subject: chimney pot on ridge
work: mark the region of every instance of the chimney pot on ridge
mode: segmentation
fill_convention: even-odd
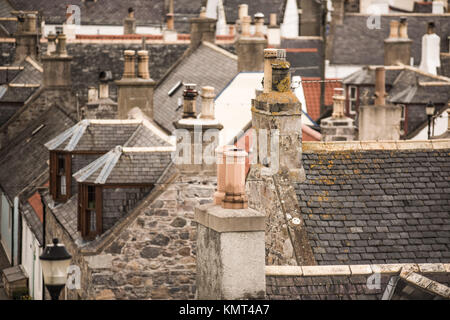
[[[142,50],[138,51],[138,77],[139,77],[143,79],[150,79],[149,68],[149,64],[148,66],[149,60],[149,55],[147,50]]]
[[[244,16],[248,16],[248,5],[246,4],[240,4],[238,7],[238,16],[239,20],[243,21],[242,20]]]
[[[215,97],[214,88],[209,86],[203,86],[201,92],[202,102],[201,119],[213,119],[215,118],[214,111],[214,99]]]
[[[377,67],[375,71],[376,80],[375,87],[375,105],[378,106],[384,106],[385,104],[386,91],[385,90],[385,68],[383,67]]]
[[[123,78],[135,78],[135,51],[133,50],[125,50],[124,53],[124,67]]]
[[[256,13],[254,16],[255,22],[255,37],[264,37],[263,29],[264,27],[264,14],[260,13]]]
[[[183,118],[196,118],[196,101],[198,94],[195,84],[185,84],[185,89],[183,93],[184,100],[183,103]]]
[[[250,31],[251,17],[249,16],[244,16],[241,21],[242,21],[242,36],[247,37],[251,36],[250,35]]]

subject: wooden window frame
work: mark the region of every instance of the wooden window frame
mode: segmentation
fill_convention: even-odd
[[[50,154],[50,192],[54,201],[59,202],[66,202],[71,196],[72,171],[72,158],[70,153],[65,152],[61,152],[51,151]],[[65,166],[66,188],[66,195],[61,195],[58,185],[59,160],[59,156],[64,156],[65,160]]]
[[[347,103],[348,114],[354,116],[352,115],[356,115],[358,111],[358,106],[359,106],[358,102],[359,94],[359,90],[358,86],[350,85],[346,88],[348,88],[347,93],[348,105]],[[355,95],[353,99],[351,96],[351,92],[354,87],[355,91]],[[351,107],[353,101],[355,107],[353,111]]]
[[[103,223],[102,219],[103,203],[103,187],[98,185],[93,184],[89,184],[79,183],[78,202],[78,229],[81,233],[82,237],[86,240],[93,240],[97,236],[103,234]],[[88,196],[89,188],[94,188],[95,196],[95,209],[96,215],[96,230],[91,232],[90,228],[90,214],[91,210],[88,206]]]

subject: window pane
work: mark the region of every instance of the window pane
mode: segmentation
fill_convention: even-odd
[[[64,174],[65,168],[65,157],[62,155],[58,155],[58,174]]]
[[[66,195],[66,177],[67,176],[63,175],[61,176],[60,177],[60,194],[62,195]]]
[[[352,99],[356,99],[356,87],[350,87],[350,98]]]
[[[90,212],[89,210],[90,226],[90,230],[91,232],[95,232],[96,230],[96,212],[92,210]]]
[[[93,186],[88,186],[88,208],[96,209],[95,208],[95,187]]]

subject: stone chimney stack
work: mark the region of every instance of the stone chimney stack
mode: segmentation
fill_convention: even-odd
[[[85,117],[89,119],[116,119],[118,111],[118,104],[109,98],[109,83],[112,79],[112,71],[102,71],[99,75],[99,90],[92,93],[92,97],[88,99],[88,102],[84,110]]]
[[[388,38],[384,40],[384,65],[395,65],[401,63],[406,65],[410,64],[412,40],[409,39],[407,33],[407,22],[406,18],[401,18],[400,23],[396,21],[390,21],[390,33]]]
[[[238,59],[238,72],[261,72],[264,68],[264,56],[263,51],[267,46],[267,41],[262,33],[262,27],[261,22],[264,23],[264,17],[258,14],[254,17],[258,20],[254,22],[257,24],[255,36],[251,36],[250,31],[251,17],[246,15],[241,18],[241,34],[237,40],[236,44],[236,48]]]
[[[267,85],[265,80],[265,91],[252,100],[252,125],[256,132],[257,139],[258,161],[255,167],[263,174],[267,173],[269,175],[280,173],[285,173],[289,176],[291,180],[299,182],[304,181],[305,177],[305,173],[302,163],[302,150],[301,143],[302,139],[301,122],[301,116],[302,110],[300,102],[291,90],[290,64],[285,60],[286,54],[285,50],[277,49],[277,58],[271,63],[272,71],[271,90],[267,92]],[[261,136],[267,136],[266,144],[268,151],[266,155],[262,154],[263,146]],[[266,58],[272,57],[272,52],[266,50]],[[274,151],[272,144],[277,148]],[[276,139],[280,139],[277,144]]]
[[[253,209],[248,208],[245,191],[245,158],[247,154],[242,150],[233,148],[224,152],[227,159],[225,177],[226,182],[225,191],[226,195],[221,205],[211,204],[195,207],[195,220],[197,224],[197,290],[198,299],[222,300],[265,299],[265,215]]]
[[[385,105],[386,90],[385,89],[385,68],[383,67],[377,67],[375,71],[375,105]]]
[[[386,104],[385,77],[385,67],[377,67],[375,70],[376,85],[375,83],[375,106],[367,105],[359,107],[359,141],[372,140],[399,140],[400,138],[401,106]]]
[[[333,98],[333,111],[332,116],[328,118],[322,119],[321,124],[321,140],[326,142],[331,141],[353,141],[355,133],[354,120],[345,116],[344,111],[345,103],[345,99],[344,90],[341,88],[335,88]]]
[[[170,0],[169,5],[169,13],[166,14],[166,27],[163,31],[163,38],[165,42],[176,42],[178,38],[177,32],[176,32],[174,24],[174,5],[173,1],[175,0]]]
[[[202,96],[208,101],[202,101],[209,106],[202,105],[202,112],[205,112],[206,117],[197,118],[196,107],[196,102],[198,94],[195,84],[185,84],[185,89],[183,92],[183,111],[182,118],[174,123],[176,129],[175,134],[177,140],[175,161],[180,171],[189,174],[198,174],[202,172],[206,174],[215,174],[216,170],[215,157],[214,153],[218,145],[219,139],[219,132],[223,127],[214,117],[214,102],[212,101],[214,96],[214,88],[206,87],[202,87]]]
[[[277,24],[277,14],[275,13],[271,13],[270,16],[270,23],[267,30],[267,35],[268,45],[274,47],[279,47],[281,43],[281,33],[280,28]]]
[[[128,15],[124,20],[123,24],[124,28],[124,35],[131,34],[135,34],[136,32],[136,20],[134,16],[134,9],[130,7],[128,10]]]
[[[15,62],[19,62],[29,56],[37,60],[39,53],[39,44],[40,34],[37,27],[37,12],[31,12],[25,13],[23,12],[13,11],[12,14],[16,15],[18,23],[17,28],[15,35],[16,43],[15,58]]]
[[[217,19],[214,19],[206,17],[206,11],[205,7],[202,7],[200,14],[198,18],[191,18],[190,21],[191,25],[190,40],[190,48],[196,48],[200,45],[203,40],[208,42],[215,43],[216,35],[216,25]]]
[[[201,92],[202,104],[201,115],[201,119],[214,119],[215,117],[214,99],[215,97],[214,88],[209,86],[203,86]]]
[[[154,89],[156,82],[150,78],[150,74],[148,70],[148,51],[144,50],[138,51],[138,74],[136,77],[136,52],[133,50],[124,50],[124,70],[122,79],[115,81],[118,88],[118,119],[127,119],[129,111],[135,107],[137,107],[147,116],[151,119],[153,119],[153,103]]]
[[[435,26],[434,22],[428,22],[427,32],[422,38],[421,62],[419,68],[423,71],[437,76],[437,69],[441,67],[440,58],[440,38],[435,32]]]
[[[57,40],[56,51],[53,53],[44,55],[42,58],[44,72],[43,77],[44,86],[48,88],[63,88],[70,89],[71,85],[71,65],[72,57],[68,55],[66,45],[66,38],[65,34],[61,33],[57,36]]]

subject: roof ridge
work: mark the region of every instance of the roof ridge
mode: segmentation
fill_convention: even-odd
[[[343,142],[339,141],[331,142],[302,142],[302,148],[304,153],[327,152],[350,151],[388,150],[419,150],[427,149],[431,150],[450,149],[450,139],[438,139],[434,140],[401,140],[379,141],[355,141]]]
[[[202,41],[202,45],[204,45],[226,56],[237,61],[238,58],[237,55],[235,55],[220,47],[215,44],[206,41]]]

